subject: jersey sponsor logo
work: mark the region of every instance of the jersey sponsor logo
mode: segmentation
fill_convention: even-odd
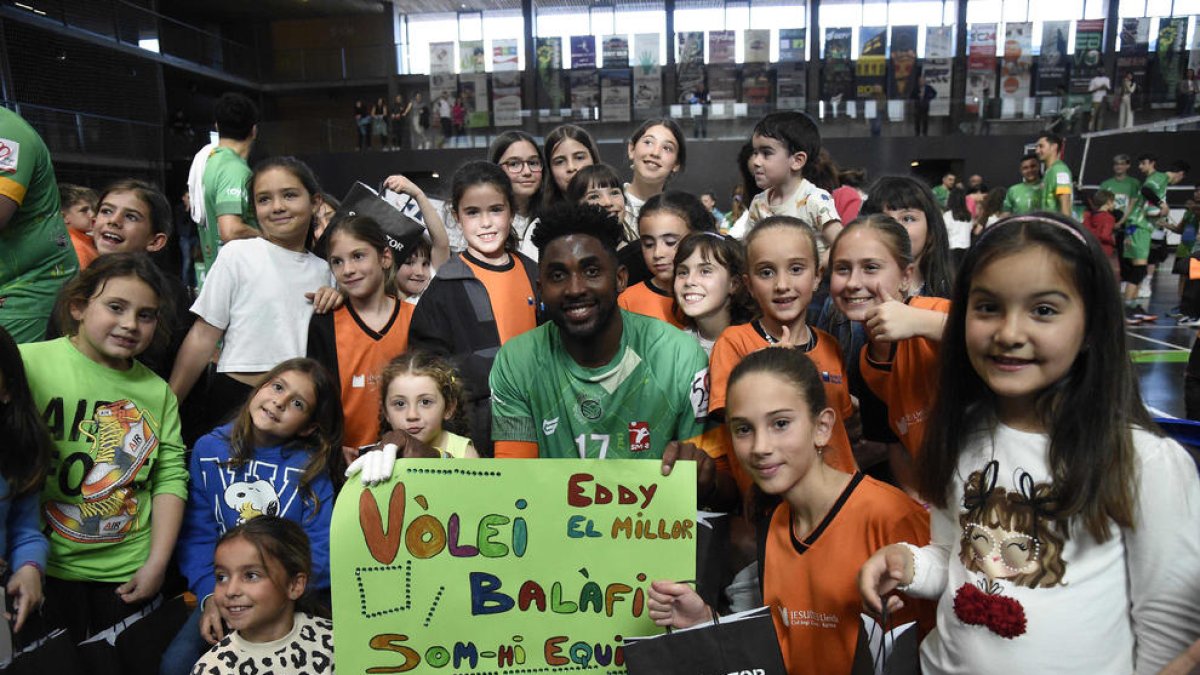
[[[20,147],[20,143],[12,139],[0,138],[0,172],[7,173],[12,173],[17,170]]]
[[[581,400],[579,409],[582,416],[586,419],[593,421],[600,419],[603,414],[603,408],[600,402],[594,399],[585,398]]]
[[[709,372],[708,368],[704,368],[696,373],[693,378],[690,389],[690,400],[695,418],[701,419],[706,417],[709,405]]]
[[[835,373],[831,373],[828,371],[822,371],[820,374],[822,381],[833,384],[842,384],[843,380],[842,375]]]
[[[559,422],[559,417],[547,420],[543,420],[542,425],[543,432],[547,436],[551,436],[556,432]]]
[[[1064,185],[1069,186],[1071,183],[1071,177],[1069,173],[1063,172],[1059,172],[1056,176],[1056,183],[1059,185]]]
[[[628,426],[629,438],[629,448],[631,453],[645,452],[651,449],[649,423],[642,421],[637,422],[630,422]]]

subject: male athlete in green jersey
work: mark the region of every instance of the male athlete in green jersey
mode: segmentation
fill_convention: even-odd
[[[726,508],[736,502],[737,489],[728,470],[728,460],[717,450],[713,458],[695,444],[716,448],[720,445],[706,442],[708,391],[707,356],[694,339],[662,321],[626,312],[617,307],[617,296],[625,285],[626,271],[619,264],[615,250],[621,234],[621,225],[597,208],[570,204],[543,213],[532,241],[540,251],[538,289],[550,322],[507,341],[497,356],[490,377],[493,402],[493,435],[496,457],[589,458],[645,458],[663,462],[664,473],[679,459],[697,460],[699,504],[711,508]]]

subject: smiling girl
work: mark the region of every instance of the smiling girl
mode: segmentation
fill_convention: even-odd
[[[471,423],[471,438],[477,450],[484,456],[490,455],[490,392],[488,378],[497,349],[508,340],[536,326],[538,322],[535,296],[537,265],[527,257],[508,248],[512,220],[513,188],[509,172],[494,163],[475,161],[463,165],[453,176],[451,205],[462,230],[468,249],[455,255],[442,267],[425,292],[413,315],[408,346],[448,358],[463,376],[467,390],[465,408]]]
[[[187,482],[177,400],[164,381],[135,359],[153,342],[167,339],[157,317],[169,306],[164,277],[145,253],[101,256],[65,288],[62,324],[68,337],[20,346],[34,406],[46,420],[54,446],[42,499],[42,512],[50,543],[45,594],[47,614],[79,641],[116,623],[152,600],[161,588],[182,518]]]
[[[214,599],[222,617],[233,631],[200,658],[192,672],[208,675],[240,675],[244,673],[284,672],[275,664],[306,664],[306,672],[321,674],[334,672],[332,622],[318,612],[309,589],[312,576],[311,545],[302,528],[288,519],[262,516],[228,531],[218,542],[212,563],[216,584]]]
[[[356,456],[358,447],[374,443],[378,435],[377,403],[379,396],[378,373],[391,357],[406,350],[410,321],[416,305],[398,300],[393,277],[394,258],[387,237],[377,222],[366,216],[348,216],[336,222],[328,235],[328,261],[347,302],[333,313],[314,315],[310,321],[307,348],[308,355],[323,364],[340,384],[341,406],[347,422],[342,453],[347,466]],[[343,465],[335,467],[334,475],[340,475]]]
[[[684,170],[686,162],[685,136],[677,122],[669,118],[656,118],[645,121],[632,135],[627,147],[627,153],[633,173],[632,180],[624,186],[626,207],[629,222],[639,222],[640,211],[647,200],[663,191],[668,180],[674,175]]]
[[[548,207],[569,199],[568,187],[573,177],[578,171],[601,162],[600,153],[594,141],[586,131],[576,125],[567,124],[554,128],[545,138],[545,153],[550,170],[545,173],[545,183],[543,187],[544,204]]]
[[[732,324],[744,324],[752,317],[744,284],[746,264],[744,246],[735,239],[714,233],[704,232],[689,235],[680,243],[675,256],[675,270],[674,291],[676,306],[686,330],[695,337],[709,355],[717,338]]]
[[[220,602],[212,602],[217,584],[211,563],[220,535],[239,525],[260,517],[279,516],[300,524],[314,546],[315,560],[309,575],[312,588],[329,590],[329,533],[334,497],[328,464],[339,449],[344,426],[337,384],[328,371],[313,359],[287,359],[268,373],[263,384],[244,402],[234,422],[216,428],[197,442],[190,459],[190,482],[188,503],[176,553],[191,592],[202,601],[163,656],[162,675],[187,674],[195,660],[210,646],[226,635],[218,611]]]
[[[499,134],[488,149],[491,162],[501,167],[511,183],[510,216],[510,231],[517,243],[517,250],[532,260],[536,260],[536,248],[528,241],[540,208],[545,164],[541,150],[534,138],[525,132],[513,130]]]
[[[715,232],[715,222],[711,214],[693,194],[677,191],[669,191],[651,197],[640,210],[638,221],[642,258],[652,276],[641,283],[631,283],[619,297],[619,304],[623,309],[659,319],[682,329],[683,324],[674,309],[675,250],[684,238],[694,232]]]
[[[1140,396],[1127,349],[1121,302],[1108,261],[1097,241],[1068,217],[1041,212],[1005,219],[988,228],[962,262],[942,345],[942,368],[920,469],[921,493],[932,505],[932,543],[882,547],[862,568],[859,583],[865,605],[878,612],[883,601],[896,608],[909,600],[885,596],[898,588],[910,597],[938,600],[937,628],[920,648],[922,673],[978,673],[986,675],[1051,669],[1070,672],[1155,673],[1200,637],[1200,539],[1192,535],[1200,530],[1200,483],[1191,456],[1153,423]]]
[[[331,288],[335,282],[325,261],[310,252],[312,217],[321,203],[320,190],[310,169],[303,162],[287,156],[265,160],[256,167],[249,186],[263,238],[230,241],[223,247],[206,278],[203,289],[191,309],[198,317],[184,342],[170,378],[172,389],[183,400],[188,394],[223,340],[215,376],[209,383],[207,421],[209,428],[225,421],[227,414],[262,382],[263,374],[284,360],[305,355],[309,321],[313,313],[332,309],[337,293]]]
[[[822,460],[836,415],[827,405],[822,379],[812,361],[793,349],[764,349],[748,356],[731,372],[727,425],[737,459],[760,493],[779,501],[758,536],[763,556],[759,563],[763,603],[770,607],[787,672],[793,675],[819,675],[851,672],[860,625],[861,604],[856,587],[854,566],[868,558],[877,544],[905,536],[927,542],[929,535],[929,516],[902,492],[857,472],[845,473]],[[654,581],[648,593],[648,614],[658,625],[685,628],[713,618],[713,612],[689,585],[668,581]],[[928,614],[929,607],[907,608],[895,616],[898,625]]]

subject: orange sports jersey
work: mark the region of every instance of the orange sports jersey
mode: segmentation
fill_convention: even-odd
[[[661,320],[681,329],[685,327],[674,314],[674,298],[672,294],[661,290],[652,284],[652,280],[647,280],[626,289],[618,298],[618,304],[622,309]]]
[[[801,541],[793,532],[791,507],[785,502],[774,509],[766,539],[763,566],[763,599],[771,609],[788,675],[849,674],[854,658],[862,607],[857,581],[858,570],[875,551],[886,545],[904,541],[921,547],[930,541],[929,514],[900,490],[857,473],[819,525]],[[920,619],[922,629],[933,628],[934,603],[905,597],[905,607],[894,615],[898,625]]]
[[[462,259],[484,286],[490,300],[501,345],[513,337],[537,326],[534,293],[526,273],[517,263],[515,257],[510,256],[507,265],[491,265],[478,260],[464,252]]]
[[[388,361],[406,351],[410,324],[415,305],[397,300],[395,309],[387,324],[378,333],[366,326],[348,303],[332,314],[333,344],[336,354],[336,372],[341,388],[341,400],[345,418],[343,446],[358,447],[377,442],[379,438],[379,416],[381,395],[379,384],[380,373]],[[309,344],[309,354],[328,364],[330,354],[321,359],[318,344]],[[315,339],[310,332],[310,343]]]
[[[822,378],[828,406],[835,411],[837,418],[824,458],[829,465],[849,474],[858,470],[844,421],[854,415],[854,410],[839,346],[835,338],[826,332],[810,327],[812,340],[805,352],[815,365]],[[711,353],[709,373],[710,381],[710,413],[725,408],[728,380],[733,369],[746,355],[767,347],[771,344],[759,320],[750,323],[728,327],[718,338]],[[750,485],[750,478],[735,465],[734,474],[744,492]]]
[[[927,421],[932,408],[938,384],[938,370],[937,366],[939,343],[920,337],[913,337],[893,344],[890,361],[877,362],[869,357],[869,344],[860,353],[860,369],[865,382],[871,390],[887,407],[887,418],[890,427],[911,455],[916,458],[921,450]],[[943,298],[914,296],[907,301],[911,307],[949,313],[950,302]]]
[[[99,256],[93,240],[88,234],[75,229],[71,227],[67,228],[69,234],[79,262],[79,268],[81,271],[85,269]]]

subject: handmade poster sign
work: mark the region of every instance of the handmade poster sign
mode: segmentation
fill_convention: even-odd
[[[337,670],[343,674],[423,672],[521,674],[568,672],[625,673],[623,637],[660,633],[648,616],[645,591],[651,579],[694,579],[696,546],[695,464],[680,461],[670,477],[663,478],[659,462],[639,460],[404,460],[397,463],[391,481],[365,490],[357,480],[347,482],[335,504],[330,545]]]

